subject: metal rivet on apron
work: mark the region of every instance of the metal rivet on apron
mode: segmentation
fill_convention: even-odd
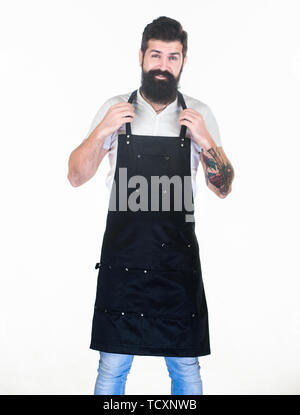
[[[123,315],[126,313],[122,312],[120,313]]]
[[[196,314],[192,314],[192,317],[196,316],[194,315]]]
[[[181,141],[184,141],[186,139],[182,138],[181,137]]]
[[[184,145],[185,144],[181,143],[181,147],[184,147]]]
[[[167,161],[170,157],[169,156],[165,156],[165,158]]]
[[[127,135],[127,138],[130,138],[130,135]]]
[[[144,316],[144,314],[142,313],[139,315]]]
[[[161,246],[164,247],[165,245],[165,243],[162,243]]]
[[[107,309],[103,310],[106,312],[107,312]]]
[[[189,244],[186,246],[191,247],[191,245]]]
[[[142,156],[139,154],[136,156],[139,158]]]
[[[144,270],[144,273],[147,273],[147,270]]]
[[[131,143],[129,142],[131,141],[126,141],[127,144]]]
[[[109,265],[109,269],[113,268],[111,267],[113,266]]]
[[[128,268],[126,266],[125,270],[128,271]]]

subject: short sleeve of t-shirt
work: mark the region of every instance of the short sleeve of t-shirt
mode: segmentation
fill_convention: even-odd
[[[220,136],[220,132],[218,124],[214,115],[210,107],[206,104],[205,110],[203,112],[203,117],[206,127],[207,128],[217,147],[222,146],[222,144]],[[196,150],[197,149],[200,153],[203,149],[200,147],[195,143]]]
[[[112,105],[109,98],[99,109],[93,119],[86,137],[87,139],[92,132],[102,120],[111,106]],[[110,135],[106,137],[102,146],[102,148],[109,150],[111,145],[112,135]]]

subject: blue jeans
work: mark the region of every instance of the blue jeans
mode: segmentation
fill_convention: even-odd
[[[100,356],[98,370],[98,374],[94,390],[94,395],[125,395],[125,386],[128,374],[130,370],[133,361],[134,355],[125,354],[111,353],[100,351]],[[202,395],[202,383],[200,375],[200,366],[198,361],[198,357],[164,357],[171,380],[171,395]]]

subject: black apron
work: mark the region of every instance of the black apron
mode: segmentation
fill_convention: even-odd
[[[185,137],[187,127],[182,125],[179,137],[132,135],[130,123],[126,123],[126,134],[119,134],[116,165],[100,258],[95,268],[99,269],[90,348],[106,352],[138,355],[192,357],[210,354],[208,313],[202,277],[198,243],[195,233],[191,171],[191,140]],[[175,175],[182,184],[182,191],[179,197],[171,180],[168,185],[163,181],[159,193],[151,191],[151,176],[165,176],[170,179]],[[183,109],[187,108],[182,94],[178,90],[178,100]],[[130,104],[136,96],[137,89],[131,95],[128,101]],[[183,205],[179,211],[177,203],[181,199]],[[164,203],[165,199],[170,201],[170,206]],[[184,201],[192,201],[192,205]]]

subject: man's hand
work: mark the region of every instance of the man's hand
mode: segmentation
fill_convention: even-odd
[[[134,115],[134,108],[132,104],[127,102],[124,102],[115,104],[110,107],[102,120],[86,139],[71,153],[69,160],[69,166],[68,179],[73,186],[80,186],[92,177],[96,172],[103,158],[108,151],[102,147],[105,138],[120,128],[123,123],[132,122]]]
[[[214,142],[207,129],[202,115],[197,111],[188,107],[187,109],[182,110],[179,116],[179,124],[187,126],[190,129],[193,140],[202,148],[206,149],[210,148],[212,143]]]
[[[132,122],[134,118],[134,108],[133,104],[126,102],[118,103],[111,106],[102,120],[97,127],[98,131],[100,131],[105,137],[110,135],[121,127],[121,125],[128,122]]]

